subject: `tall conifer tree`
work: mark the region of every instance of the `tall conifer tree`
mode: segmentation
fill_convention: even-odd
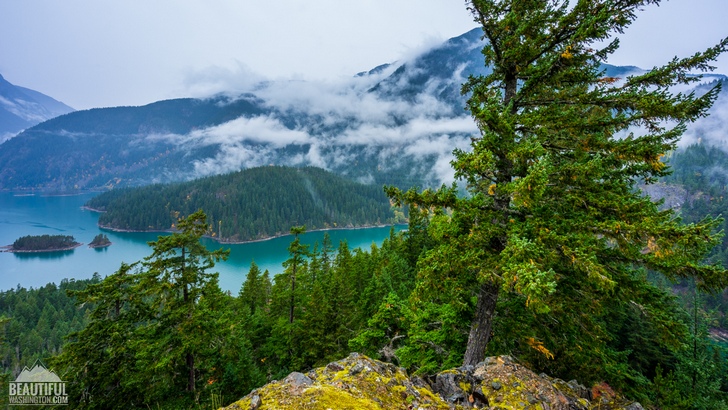
[[[700,79],[687,73],[714,69],[708,64],[728,48],[728,39],[705,51],[683,59],[677,58],[644,74],[620,78],[608,77],[602,65],[620,44],[614,36],[630,25],[643,5],[658,5],[660,0],[477,0],[466,2],[475,19],[483,27],[485,64],[493,68],[492,74],[469,78],[462,90],[468,96],[467,107],[481,131],[472,141],[470,151],[456,150],[453,165],[457,177],[466,182],[470,195],[459,197],[455,187],[423,192],[387,190],[397,202],[452,210],[445,226],[433,227],[440,244],[425,255],[429,263],[420,270],[423,278],[445,268],[467,280],[476,303],[463,364],[474,364],[483,360],[500,291],[514,291],[525,296],[529,307],[547,313],[549,299],[564,281],[580,283],[593,292],[608,292],[633,283],[633,268],[640,265],[663,273],[669,278],[694,277],[703,289],[726,286],[726,271],[721,267],[701,264],[701,259],[719,240],[716,220],[708,218],[695,224],[683,225],[671,210],[663,211],[637,189],[637,183],[650,183],[670,172],[660,158],[673,149],[688,124],[705,115],[719,92],[719,85],[702,95],[671,92],[671,86],[692,84]]]
[[[201,329],[201,324],[211,322],[206,316],[208,312],[197,308],[201,298],[215,298],[220,292],[217,282],[217,273],[209,272],[218,260],[226,260],[230,250],[208,251],[199,240],[208,230],[207,218],[201,209],[178,222],[177,227],[180,231],[170,236],[160,236],[157,241],[150,242],[153,252],[145,261],[144,266],[146,270],[142,275],[140,284],[152,302],[152,307],[160,312],[158,320],[153,323],[149,330],[160,334],[159,342],[166,344],[170,356],[184,355],[186,366],[188,392],[194,392],[197,384],[195,356],[204,343],[194,334]],[[160,358],[153,358],[154,363]]]

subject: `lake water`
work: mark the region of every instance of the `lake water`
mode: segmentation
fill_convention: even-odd
[[[51,282],[59,283],[63,278],[88,279],[96,272],[105,276],[117,270],[122,262],[131,263],[142,259],[152,252],[146,242],[156,240],[160,233],[126,233],[103,231],[97,227],[98,214],[81,208],[83,204],[96,194],[90,193],[73,196],[20,196],[0,191],[0,246],[10,245],[19,237],[27,235],[73,235],[78,242],[87,244],[99,233],[104,232],[113,243],[109,248],[91,249],[85,245],[70,251],[62,252],[23,254],[0,252],[0,290],[6,290],[20,285],[24,287],[39,287]],[[237,294],[253,260],[263,269],[267,269],[274,274],[282,271],[282,263],[288,256],[287,249],[292,237],[282,237],[264,241],[231,245],[205,240],[205,245],[212,250],[222,247],[231,249],[229,260],[216,265],[215,270],[220,273],[220,287]],[[334,247],[345,239],[351,248],[369,248],[373,242],[379,244],[389,235],[390,227],[337,230],[328,231]],[[300,237],[303,243],[311,244],[322,242],[324,232],[309,232]],[[405,226],[397,226],[394,230],[401,230]]]

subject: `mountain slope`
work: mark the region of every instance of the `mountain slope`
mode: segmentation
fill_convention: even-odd
[[[460,94],[461,84],[471,75],[486,74],[489,69],[483,65],[481,30],[475,29],[401,63],[385,64],[340,83],[315,83],[299,81],[270,81],[257,84],[248,94],[199,99],[185,99],[162,101],[144,106],[96,109],[72,113],[35,126],[0,146],[0,189],[42,189],[49,190],[94,189],[186,180],[272,164],[284,166],[316,166],[364,183],[396,185],[405,188],[413,186],[435,186],[455,180],[450,164],[453,148],[468,149],[471,135],[477,135],[478,129],[464,109],[465,97]],[[642,70],[635,67],[605,66],[606,75],[622,77]],[[708,131],[725,128],[728,118],[714,116],[702,122]],[[728,112],[728,105],[719,102],[713,112]],[[710,76],[706,80],[724,80],[724,76]]]
[[[255,100],[242,98],[230,104],[223,104],[221,99],[200,100],[194,99],[184,99],[161,101],[141,107],[120,107],[79,111],[44,122],[0,145],[0,188],[48,188],[64,190],[130,185],[124,180],[132,180],[138,185],[180,179],[167,174],[168,170],[182,167],[197,156],[214,155],[214,147],[180,149],[173,139],[159,138],[160,135],[174,135],[223,123],[242,115],[254,115],[264,112]]]
[[[269,164],[319,166],[364,182],[410,185],[434,185],[451,178],[449,162],[453,148],[467,146],[467,136],[477,129],[453,98],[459,98],[458,85],[469,72],[449,72],[460,67],[470,67],[479,47],[477,32],[473,31],[402,64],[385,65],[356,77],[346,84],[330,85],[290,81],[261,83],[255,90],[255,99],[251,95],[157,103],[142,107],[97,109],[77,112],[31,128],[0,147],[0,189],[82,189],[149,184],[155,182],[182,180]],[[175,123],[169,116],[186,116],[197,119],[184,124]],[[171,104],[185,106],[177,110],[158,109]],[[248,102],[250,109],[239,109]]]
[[[74,111],[72,108],[40,92],[11,84],[0,75],[0,143],[19,132],[43,121]]]
[[[435,48],[400,66],[389,76],[376,84],[370,91],[379,94],[384,97],[394,99],[400,98],[412,102],[416,100],[419,95],[426,93],[452,106],[453,114],[463,110],[464,100],[460,92],[462,83],[466,81],[469,75],[485,75],[493,71],[488,67],[484,66],[481,52],[483,45],[481,38],[483,33],[479,27],[460,36],[450,39],[440,46]]]

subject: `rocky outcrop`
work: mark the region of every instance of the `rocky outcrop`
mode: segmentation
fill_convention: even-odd
[[[529,369],[519,364],[509,356],[490,357],[475,366],[467,366],[442,372],[436,375],[432,388],[434,392],[442,397],[454,408],[562,410],[615,409],[642,410],[641,404],[626,400],[612,391],[606,383],[589,389],[575,381],[566,382],[543,374],[537,375]]]
[[[348,358],[327,365],[304,374],[295,372],[280,381],[275,381],[255,390],[240,400],[225,408],[229,410],[304,409],[465,409],[473,408],[490,409],[563,410],[611,409],[639,410],[643,407],[638,403],[629,401],[616,394],[605,384],[594,386],[591,390],[573,381],[567,382],[544,375],[537,375],[508,356],[491,357],[475,366],[469,366],[445,371],[435,376],[430,384],[421,378],[408,376],[406,370],[391,364],[378,361],[353,352]]]
[[[682,186],[674,184],[668,184],[661,182],[653,184],[639,186],[639,188],[644,195],[650,196],[653,201],[665,200],[661,208],[666,209],[679,210],[685,202],[690,200],[687,190]]]

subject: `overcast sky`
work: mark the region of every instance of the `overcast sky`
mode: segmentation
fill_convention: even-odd
[[[0,0],[0,72],[9,82],[43,92],[78,109],[123,105],[142,105],[162,99],[199,95],[210,82],[233,83],[261,77],[335,81],[384,63],[406,58],[427,47],[476,27],[461,0],[280,0],[274,1],[224,0]],[[728,0],[668,0],[659,7],[648,7],[624,36],[621,49],[609,62],[651,68],[677,55],[684,56],[713,45],[728,34]],[[728,55],[718,61],[718,72],[728,74]]]

